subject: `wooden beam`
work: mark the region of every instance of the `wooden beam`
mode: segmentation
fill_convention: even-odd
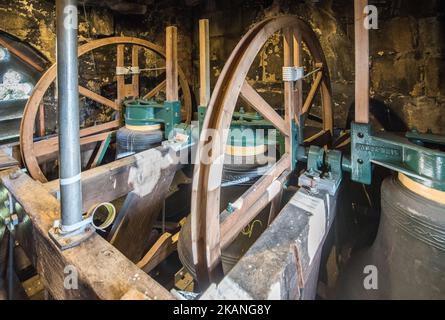
[[[79,87],[79,94],[80,94],[94,101],[118,111],[120,110],[120,108],[118,104],[84,87],[80,86]]]
[[[173,235],[167,232],[162,235],[150,249],[147,253],[137,264],[137,266],[147,273],[151,271],[163,261],[172,253],[177,250],[177,244],[179,236],[179,232]]]
[[[114,129],[118,128],[120,124],[118,120],[115,120],[110,122],[86,128],[80,130],[81,144],[89,143],[93,142],[98,141],[104,137],[106,133],[110,133]],[[58,149],[58,136],[54,136],[46,139],[41,140],[34,143],[34,153],[37,157],[56,152]],[[88,137],[93,137],[86,140],[84,140]],[[109,132],[102,132],[107,131]]]
[[[0,45],[4,47],[13,54],[21,60],[23,61],[32,67],[39,72],[43,72],[44,68],[36,63],[29,57],[24,54],[18,50],[6,41],[5,40],[0,38]]]
[[[293,44],[294,54],[293,61],[295,66],[299,67],[303,66],[303,58],[302,39],[300,31],[296,27],[293,31]],[[298,125],[299,123],[299,116],[302,112],[303,106],[303,79],[301,79],[296,82],[295,87],[296,92],[295,95],[295,100],[294,104],[295,108],[295,120]]]
[[[369,33],[364,24],[366,16],[365,12],[365,8],[368,4],[368,0],[354,0],[355,26],[355,121],[359,123],[369,123]]]
[[[49,139],[38,141],[34,144],[34,150],[36,158],[49,155],[57,152],[59,148],[58,142],[58,138],[53,137]],[[110,132],[104,132],[93,135],[85,136],[80,138],[80,146],[95,142],[99,142],[104,140],[115,131]]]
[[[130,260],[137,263],[146,251],[148,236],[153,228],[155,222],[160,214],[166,198],[170,185],[179,166],[175,165],[165,165],[161,162],[169,160],[162,158],[158,158],[156,162],[145,162],[134,177],[136,179],[144,178],[142,183],[138,182],[140,185],[128,194],[122,207],[118,214],[115,222],[109,235],[110,242]]]
[[[125,75],[116,75],[117,83],[117,103],[120,104],[124,100],[126,96],[125,85]],[[117,47],[117,63],[116,67],[120,68],[124,67],[124,53],[125,45],[120,43]]]
[[[0,170],[2,170],[10,168],[19,165],[19,162],[15,159],[8,155],[1,149],[0,150]]]
[[[160,178],[160,171],[163,166],[173,167],[177,170],[180,166],[175,163],[177,159],[170,161],[174,156],[169,149],[162,147],[151,149],[132,156],[126,157],[96,168],[82,172],[81,176],[82,186],[83,212],[87,212],[93,205],[104,202],[110,202],[126,195],[136,189],[140,189],[144,185],[152,185],[157,184]],[[54,196],[59,190],[59,180],[55,180],[44,184],[45,188]],[[147,175],[142,180],[138,180],[138,174],[145,174]]]
[[[178,66],[177,43],[177,28],[174,26],[169,26],[166,30],[166,101],[179,101],[178,92]]]
[[[286,136],[289,136],[289,129],[282,117],[265,101],[247,81],[244,81],[242,88],[240,93],[242,98],[252,107],[260,113],[263,117],[269,121],[282,133]]]
[[[295,117],[295,96],[294,83],[289,81],[284,81],[284,96],[285,122],[289,133],[292,129],[292,122]],[[284,67],[292,67],[294,64],[294,34],[292,28],[284,28],[283,31],[283,47]],[[285,149],[287,153],[292,154],[292,138],[289,134],[285,139]],[[292,168],[292,161],[290,165]]]
[[[149,100],[155,96],[160,91],[165,89],[166,87],[166,80],[164,80],[154,88],[143,97],[143,99]]]
[[[131,94],[135,97],[139,97],[140,81],[139,74],[133,74],[132,77],[132,90],[133,94]],[[132,50],[132,67],[139,67],[139,46],[135,45],[133,45]]]
[[[303,106],[302,113],[305,113],[309,111],[313,103],[314,98],[320,86],[323,75],[323,73],[324,72],[320,71],[316,73],[318,74],[317,75],[313,84],[310,90]]]
[[[200,106],[208,106],[210,98],[210,48],[209,41],[210,43],[209,32],[209,19],[201,19],[199,22],[199,35],[200,57]]]
[[[172,299],[171,294],[164,288],[127,259],[115,248],[99,235],[95,234],[78,246],[61,252],[56,244],[49,238],[48,231],[56,219],[60,219],[60,202],[45,189],[43,185],[20,171],[5,171],[0,173],[0,180],[21,206],[28,216],[32,224],[32,232],[28,233],[27,237],[32,237],[33,251],[37,253],[30,257],[44,283],[45,287],[55,299],[81,299],[86,300],[93,299],[114,300],[119,299],[132,288],[144,293],[149,299]],[[67,275],[66,270],[67,265],[78,273],[78,289],[66,289],[64,284]]]

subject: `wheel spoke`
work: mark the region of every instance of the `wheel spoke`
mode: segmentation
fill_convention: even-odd
[[[115,110],[120,111],[119,105],[116,103],[82,86],[79,86],[79,94],[88,98],[96,102],[109,107]]]
[[[166,80],[164,80],[153,89],[144,96],[143,99],[149,100],[150,99],[157,95],[159,91],[165,90],[166,86]]]
[[[302,113],[305,113],[309,111],[312,104],[315,96],[320,86],[323,75],[323,73],[322,71],[318,71],[317,74],[315,81],[311,88],[307,98],[305,101],[303,108]]]
[[[328,130],[321,130],[321,131],[309,137],[304,140],[304,143],[308,145],[328,145],[330,140],[332,139],[332,136],[330,131]]]
[[[278,113],[265,101],[247,81],[244,81],[243,85],[241,89],[241,97],[251,106],[260,113],[263,117],[269,121],[282,133],[286,136],[289,136],[289,131],[284,121]]]

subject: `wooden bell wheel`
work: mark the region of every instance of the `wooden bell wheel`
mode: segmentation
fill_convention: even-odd
[[[30,175],[35,179],[41,182],[47,182],[47,178],[39,165],[49,159],[57,158],[58,142],[58,136],[46,137],[38,141],[34,140],[35,125],[38,113],[42,124],[42,116],[44,105],[44,96],[56,78],[58,66],[54,63],[42,77],[36,85],[32,94],[25,107],[20,130],[20,141],[22,157]],[[121,123],[120,119],[121,103],[126,97],[139,97],[139,74],[135,73],[131,75],[132,83],[126,84],[125,74],[116,74],[117,86],[117,98],[113,101],[79,85],[79,94],[99,104],[114,110],[116,114],[114,120],[89,127],[80,129],[80,140],[81,148],[87,145],[98,144],[99,148],[92,157],[96,157],[103,152],[111,133],[118,129]],[[124,55],[126,46],[131,46],[131,67],[139,67],[139,50],[143,48],[153,52],[160,57],[165,59],[165,49],[146,40],[130,37],[112,37],[89,42],[79,47],[78,52],[78,58],[104,46],[117,45],[116,67],[125,68],[125,59]],[[192,100],[188,82],[182,69],[178,67],[179,82],[182,92],[184,119],[189,124],[191,119]],[[166,88],[166,81],[164,80],[142,98],[149,99]],[[88,163],[94,166],[94,159]]]
[[[193,261],[195,265],[197,278],[200,288],[205,289],[210,283],[219,281],[222,275],[221,260],[221,250],[227,247],[250,221],[273,199],[273,191],[279,182],[294,169],[292,158],[293,153],[292,120],[298,121],[300,113],[308,114],[319,91],[320,95],[322,129],[313,135],[304,139],[309,141],[323,134],[332,132],[332,116],[331,91],[328,68],[321,46],[315,34],[306,23],[294,16],[282,16],[267,19],[257,24],[243,37],[234,50],[225,65],[212,94],[204,122],[198,150],[199,161],[195,166],[192,199],[191,225]],[[234,212],[219,212],[220,195],[224,153],[224,147],[220,141],[227,142],[228,132],[239,95],[285,136],[285,152],[277,162],[271,166],[267,173],[263,176],[233,204]],[[312,62],[311,71],[315,70],[312,84],[303,103],[302,80],[284,83],[284,119],[252,87],[245,79],[255,58],[270,37],[279,32],[283,38],[284,66],[300,66],[302,62],[302,52],[304,47],[310,53]],[[212,137],[212,131],[220,134],[219,138]]]

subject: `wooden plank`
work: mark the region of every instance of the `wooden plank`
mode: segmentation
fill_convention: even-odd
[[[29,57],[24,54],[18,50],[6,41],[5,40],[0,38],[0,45],[4,47],[13,54],[39,72],[43,72],[44,68],[36,63]]]
[[[289,133],[292,129],[292,122],[295,117],[295,98],[294,83],[289,81],[284,81],[284,100],[285,118],[285,122]],[[294,65],[294,36],[292,28],[284,28],[283,31],[283,49],[284,67],[290,67]],[[285,149],[287,153],[292,154],[292,139],[291,135],[285,136]],[[292,162],[290,164],[292,167]]]
[[[128,194],[109,235],[110,242],[129,259],[134,262],[138,262],[146,251],[148,236],[152,230],[155,222],[160,214],[171,183],[179,166],[175,165],[166,165],[161,162],[169,160],[160,157],[157,163],[149,162],[144,162],[139,169],[135,179],[143,177],[144,181],[142,183],[138,181],[139,186]]]
[[[36,142],[34,146],[34,150],[36,157],[40,157],[52,154],[58,151],[59,147],[58,142],[58,138],[54,137],[49,139],[43,140]],[[105,132],[80,138],[80,146],[95,142],[104,141],[111,134],[116,131],[112,131],[110,132]]]
[[[166,101],[179,101],[178,92],[178,66],[177,43],[177,28],[174,26],[169,26],[166,30]]]
[[[110,122],[86,128],[80,130],[81,144],[80,145],[97,141],[102,141],[106,136],[108,134],[114,131],[113,129],[119,127],[120,123],[118,120],[115,120]],[[42,156],[48,154],[56,152],[58,149],[58,136],[54,136],[43,140],[37,141],[34,144],[34,153],[36,157]],[[107,131],[109,132],[102,132]]]
[[[294,51],[293,62],[295,66],[299,67],[303,66],[303,58],[302,39],[301,32],[296,27],[293,31],[293,47]],[[295,111],[295,122],[299,125],[299,116],[302,112],[303,106],[303,79],[301,79],[296,82],[295,87],[296,92],[295,95],[295,100],[294,105]]]
[[[369,33],[364,24],[366,16],[364,12],[365,8],[368,4],[368,0],[354,0],[355,32],[355,121],[359,123],[369,123]]]
[[[17,160],[10,156],[5,153],[4,150],[0,149],[0,170],[2,170],[10,168],[19,165],[19,163]]]
[[[163,90],[165,90],[166,86],[166,80],[164,80],[154,88],[143,97],[143,99],[149,100],[157,95],[157,93]]]
[[[200,57],[200,106],[207,106],[210,100],[210,48],[209,23],[209,19],[201,19],[199,22],[199,35]]]
[[[323,75],[323,71],[319,71],[311,88],[305,101],[303,108],[302,113],[308,113],[313,103],[314,98],[320,86]]]
[[[177,250],[177,244],[179,236],[179,232],[173,235],[167,232],[162,235],[150,249],[147,253],[137,264],[137,266],[147,273],[151,271],[163,261],[172,253]]]
[[[139,74],[133,74],[132,77],[132,90],[133,94],[131,94],[135,97],[139,97],[139,90],[140,88]],[[132,66],[135,67],[139,67],[139,46],[135,45],[132,48]]]
[[[264,175],[239,198],[233,205],[235,209],[232,213],[228,214],[226,211],[221,214],[221,248],[226,248],[237,236],[250,221],[276,196],[278,189],[274,189],[279,185],[270,188],[275,180],[284,172],[289,169],[291,160],[289,155],[285,154],[280,160],[271,167],[265,175]],[[248,210],[252,207],[257,207],[253,210]]]
[[[120,108],[118,104],[84,87],[80,86],[79,87],[79,94],[80,94],[94,101],[118,111],[120,110]]]
[[[34,180],[25,174],[20,172],[6,171],[0,174],[0,181],[13,195],[23,208],[30,219],[33,227],[32,233],[27,235],[33,237],[33,242],[37,255],[32,255],[31,259],[43,281],[46,288],[55,299],[93,299],[114,300],[119,299],[132,288],[144,293],[151,299],[172,299],[171,294],[164,288],[127,259],[115,248],[99,235],[95,234],[78,246],[61,252],[56,245],[48,236],[48,231],[52,226],[55,219],[60,219],[60,202],[46,190],[42,184]],[[66,274],[66,266],[71,266],[78,274],[79,290],[66,289],[64,285]]]
[[[124,100],[126,96],[125,83],[125,75],[118,75],[116,76],[117,82],[117,104],[120,104]],[[120,68],[125,66],[124,65],[124,53],[125,45],[120,43],[117,47],[117,63],[116,67]]]
[[[112,201],[124,196],[136,189],[140,189],[144,185],[153,185],[159,182],[161,168],[165,166],[172,167],[179,169],[176,163],[178,159],[169,160],[175,156],[167,149],[163,147],[159,147],[142,152],[138,154],[120,159],[113,162],[81,173],[82,189],[83,211],[86,212],[93,206],[99,203]],[[45,188],[54,196],[59,190],[59,180],[55,180],[44,184]],[[145,174],[147,175],[142,180],[138,180],[138,174]]]
[[[244,81],[242,88],[240,93],[242,98],[251,106],[260,113],[263,117],[269,121],[282,133],[286,136],[289,136],[289,128],[281,116],[264,100],[248,82]]]

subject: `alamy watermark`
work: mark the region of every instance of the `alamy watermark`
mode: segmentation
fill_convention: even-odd
[[[78,272],[75,266],[71,265],[67,265],[64,269],[64,288],[67,290],[78,290]]]
[[[78,10],[76,6],[72,5],[68,5],[64,7],[64,12],[65,16],[64,21],[64,28],[67,29],[78,29]]]
[[[363,12],[366,16],[364,20],[364,27],[368,30],[374,30],[378,29],[378,10],[376,6],[374,5],[368,5],[364,7],[364,12]]]
[[[376,266],[372,265],[366,265],[364,268],[363,273],[363,274],[367,275],[365,276],[363,281],[363,285],[366,290],[378,290],[378,270]]]

